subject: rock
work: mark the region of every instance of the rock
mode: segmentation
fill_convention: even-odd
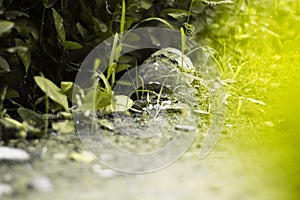
[[[28,184],[28,188],[32,189],[38,192],[52,192],[54,189],[52,183],[48,177],[44,176],[37,176],[33,178]]]
[[[169,64],[172,63],[178,66],[179,67],[180,65],[183,69],[181,70],[188,71],[194,71],[195,69],[195,68],[190,58],[185,55],[182,55],[182,53],[180,50],[173,48],[168,47],[157,51],[151,55],[151,57],[156,59],[160,59],[164,58],[164,61]],[[182,62],[183,60],[183,64]]]
[[[97,175],[98,176],[101,178],[110,178],[115,176],[118,175],[118,172],[112,169],[104,169],[99,165],[96,164],[92,166],[93,173],[94,171]]]
[[[25,162],[31,159],[29,153],[21,149],[9,147],[0,147],[0,163],[1,161],[16,162]]]
[[[156,89],[159,90],[163,87],[167,89],[167,95],[169,98],[171,94],[177,99],[183,102],[187,102],[191,104],[194,100],[195,96],[198,91],[190,84],[193,82],[194,78],[193,74],[196,70],[192,62],[188,56],[182,54],[178,49],[172,48],[164,48],[152,54],[149,58],[144,61],[143,65],[140,66],[139,71],[139,76],[142,77],[143,81],[140,86],[147,86],[151,83],[157,83],[153,86],[160,86]],[[163,90],[161,94],[166,94]]]
[[[11,186],[9,185],[4,183],[0,183],[0,198],[4,196],[8,196],[12,194],[13,192],[13,190]]]

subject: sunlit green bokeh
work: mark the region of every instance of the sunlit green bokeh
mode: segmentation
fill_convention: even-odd
[[[230,136],[219,143],[219,149],[224,142],[231,143],[230,153],[233,158],[228,162],[232,162],[233,168],[243,168],[243,175],[236,176],[245,176],[245,187],[253,192],[253,199],[299,199],[300,193],[300,127],[300,82],[299,78],[300,58],[300,1],[261,1],[235,1],[234,5],[220,8],[215,19],[213,34],[215,48],[220,52],[219,59],[222,64],[222,75],[227,84],[228,99],[227,122],[224,133]]]

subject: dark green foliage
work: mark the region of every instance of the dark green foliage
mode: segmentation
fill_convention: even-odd
[[[45,97],[45,90],[36,84],[35,77],[39,76],[44,77],[55,84],[60,88],[60,83],[64,81],[73,82],[82,61],[93,48],[102,41],[120,31],[142,26],[171,27],[178,30],[182,26],[188,35],[198,34],[204,30],[213,10],[212,6],[199,0],[193,1],[193,6],[190,10],[191,2],[186,0],[168,0],[164,1],[154,0],[124,0],[123,13],[126,19],[122,18],[122,0],[112,0],[108,1],[100,0],[26,0],[0,0],[0,90],[5,92],[5,99],[1,102],[3,109],[2,113],[15,119],[22,120],[16,109],[22,107],[27,108],[39,113],[44,113],[49,103],[49,112],[54,112],[67,110],[66,97],[62,92],[57,90],[56,95],[63,94],[64,103],[57,104],[51,95]],[[132,59],[127,58],[116,68],[117,73],[133,65]],[[196,21],[196,26],[192,25]]]

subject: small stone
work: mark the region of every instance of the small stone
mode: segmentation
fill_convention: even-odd
[[[172,101],[170,100],[165,100],[167,101],[163,101],[162,104],[165,105],[171,105],[172,103]]]
[[[53,190],[53,186],[49,178],[45,176],[36,176],[38,177],[34,177],[28,185],[28,188],[32,189],[38,192],[52,192]]]
[[[97,165],[93,165],[92,168],[93,172],[94,172],[101,178],[110,178],[116,176],[118,174],[115,170],[109,169],[104,169],[99,165],[95,164]]]
[[[56,133],[58,132],[52,131],[51,132],[47,134],[51,137],[56,137],[60,134]]]
[[[109,120],[103,119],[99,119],[98,122],[101,126],[103,128],[111,131],[115,131],[115,128],[113,123],[108,121]]]
[[[3,183],[0,183],[0,197],[7,196],[11,195],[13,192],[13,190],[11,186],[7,184]]]
[[[91,162],[95,160],[95,156],[91,154],[93,153],[87,151],[83,151],[79,153],[77,152],[73,152],[70,154],[70,158],[75,161],[81,162],[85,162],[87,163]]]
[[[0,163],[1,161],[16,162],[25,162],[29,160],[30,158],[30,157],[29,153],[21,149],[9,147],[0,147]]]
[[[170,112],[183,112],[185,108],[186,110],[188,107],[188,105],[187,104],[179,103],[178,104],[170,105],[163,106],[165,107],[163,108]]]
[[[188,131],[192,131],[196,130],[196,127],[194,126],[178,125],[174,127],[176,128],[174,129],[179,130]]]
[[[64,160],[68,158],[67,154],[65,153],[55,153],[53,156],[54,159],[59,160]]]
[[[148,109],[151,110],[153,109],[153,105],[151,104],[149,104]]]

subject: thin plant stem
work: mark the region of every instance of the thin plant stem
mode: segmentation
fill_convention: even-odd
[[[189,8],[187,19],[187,22],[185,23],[189,23],[190,21],[190,17],[193,4],[195,0],[191,0],[191,2]]]
[[[42,21],[40,31],[40,45],[42,48],[43,36],[43,31],[45,22],[45,18],[46,8],[44,7],[42,15]]]
[[[181,59],[181,67],[183,70],[183,66],[184,62],[183,64],[184,58],[183,60],[185,45],[185,36],[183,27],[180,28],[181,36],[181,54],[182,52]]]
[[[3,90],[0,101],[0,122],[1,122],[3,118],[4,112],[2,109],[3,109],[3,103],[6,95],[7,87],[6,85],[3,89]],[[0,141],[2,141],[2,135],[3,137],[2,130],[2,123],[0,123]]]
[[[49,98],[47,92],[45,95],[46,99],[45,100],[45,115],[46,113],[45,122],[45,136],[47,134],[48,130],[48,125],[49,121],[48,117],[49,109]]]

